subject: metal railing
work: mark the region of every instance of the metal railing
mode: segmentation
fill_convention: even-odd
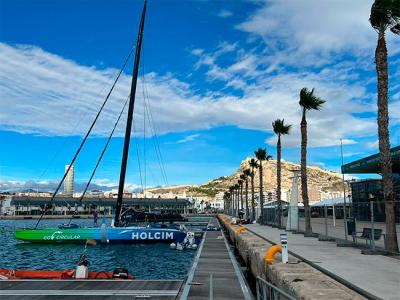
[[[342,204],[334,205],[327,205],[311,208],[311,218],[312,232],[319,235],[321,239],[335,239],[342,244],[352,244],[362,247],[367,247],[374,251],[377,249],[386,249],[386,235],[385,214],[385,202],[381,199],[372,201],[356,203],[347,206],[345,213]],[[278,226],[278,216],[277,207],[264,208],[263,217],[259,219],[259,223],[263,225]],[[297,222],[297,232],[301,233],[305,231],[305,227],[304,208],[299,207]],[[400,201],[395,201],[395,211],[398,243],[400,243]],[[288,218],[288,207],[283,207],[282,213],[281,226],[286,226]],[[364,236],[363,231],[370,232],[368,236]]]
[[[256,282],[256,292],[257,300],[296,300],[296,298],[290,295],[284,291],[273,285],[260,277],[257,277]]]

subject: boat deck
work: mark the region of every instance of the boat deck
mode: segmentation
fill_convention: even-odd
[[[251,295],[242,274],[239,266],[236,261],[228,243],[223,235],[222,231],[207,231],[205,235],[194,262],[192,268],[188,274],[188,278],[182,293],[181,300],[224,299],[234,300],[237,299],[252,299]],[[213,218],[210,222],[213,226],[219,226],[217,218]]]
[[[66,299],[70,300],[75,299],[82,299],[89,300],[94,299],[99,300],[114,299],[133,299],[138,298],[161,299],[176,299],[184,281],[174,280],[78,280],[80,281],[72,280],[0,280],[0,299],[14,300],[19,299],[23,300],[27,299],[32,300],[45,300],[56,299],[54,300]]]

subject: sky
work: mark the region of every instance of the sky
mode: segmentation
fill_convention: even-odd
[[[300,162],[300,121],[299,92],[302,87],[315,88],[315,94],[327,101],[321,111],[308,113],[309,164],[334,171],[340,171],[340,138],[344,144],[344,159],[346,163],[377,152],[376,97],[376,75],[374,57],[377,35],[368,22],[372,0],[213,0],[149,0],[145,25],[134,119],[134,129],[127,169],[126,187],[130,189],[145,186],[200,184],[218,177],[232,174],[243,160],[261,146],[276,158],[276,140],[271,123],[279,117],[292,125],[291,134],[283,137],[283,160]],[[119,70],[135,43],[143,0],[0,0],[0,190],[23,188],[47,188],[62,178],[65,164],[69,163],[106,96]],[[129,93],[133,62],[131,58],[75,165],[75,181],[82,183],[87,181]],[[391,146],[400,145],[400,38],[389,31],[387,37],[389,56],[389,98]],[[114,187],[118,183],[126,118],[125,112],[93,181],[100,188]]]

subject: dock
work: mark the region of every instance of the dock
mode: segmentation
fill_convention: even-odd
[[[94,299],[98,300],[133,299],[139,298],[167,300],[176,299],[183,284],[183,281],[177,280],[77,280],[0,280],[0,300],[11,300],[61,300],[84,299],[89,300]]]
[[[232,300],[239,299],[244,299],[248,300],[253,299],[239,266],[222,231],[207,231],[205,234],[196,256],[194,262],[190,271],[181,296],[180,300],[222,299]],[[218,219],[212,218],[210,222],[211,226],[219,227]]]

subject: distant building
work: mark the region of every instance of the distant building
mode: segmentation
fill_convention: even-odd
[[[102,212],[104,211],[108,216],[112,216],[115,212],[116,200],[115,198],[105,198],[85,197],[81,202],[76,198],[68,197],[62,196],[64,197],[56,197],[51,204],[51,208],[47,210],[46,215],[72,215],[76,213],[83,215],[91,215],[94,209]],[[131,207],[138,210],[178,213],[183,213],[192,205],[188,199],[148,199],[144,200],[143,198],[123,198],[123,206],[127,207]],[[3,205],[8,207],[7,211],[3,210],[3,214],[5,213],[9,215],[39,215],[42,213],[45,206],[50,204],[50,197],[9,196],[11,204]]]
[[[71,196],[73,195],[74,191],[74,166],[72,165],[64,181],[64,195]],[[69,167],[69,165],[66,165],[65,168],[65,172],[67,172]]]
[[[357,220],[366,221],[370,220],[371,201],[374,211],[374,219],[378,222],[385,222],[385,201],[383,193],[382,180],[374,178],[372,179],[365,179],[351,182],[352,206],[352,211],[353,215]],[[379,153],[373,155],[348,163],[342,166],[342,172],[345,174],[380,174],[382,173]],[[398,224],[400,221],[400,145],[391,149],[390,152],[393,176],[392,179],[395,198],[395,219]]]

